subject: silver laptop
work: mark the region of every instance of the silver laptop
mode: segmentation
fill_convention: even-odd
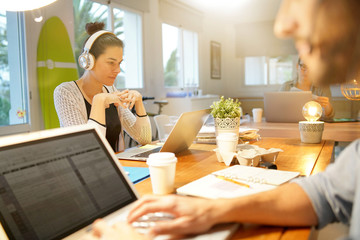
[[[105,138],[95,129],[84,125],[11,136],[0,138],[0,223],[0,239],[32,240],[79,239],[89,228],[94,220],[102,217],[110,224],[120,220],[125,220],[131,204],[139,198],[137,192],[122,168],[117,158]],[[202,235],[200,237],[214,234],[218,234],[224,239],[232,233],[234,226],[230,226],[219,231]]]
[[[302,109],[305,103],[312,100],[312,95],[311,91],[290,91],[286,92],[270,92],[264,93],[264,112],[265,118],[267,122],[275,122],[290,123],[297,122],[305,120],[302,114]]]
[[[158,146],[154,145],[152,146],[136,147],[128,149],[123,152],[117,154],[117,158],[121,159],[136,160],[145,161],[151,153],[158,152],[167,152],[178,153],[189,148],[191,144],[192,144],[201,128],[207,119],[209,115],[210,111],[209,109],[199,110],[200,111],[186,112],[181,114],[175,125],[171,131],[165,142],[162,146]]]

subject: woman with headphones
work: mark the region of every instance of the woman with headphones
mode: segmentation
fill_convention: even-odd
[[[97,126],[104,134],[115,152],[124,150],[124,146],[123,129],[135,140],[141,144],[146,144],[151,142],[151,128],[149,119],[142,101],[142,96],[138,91],[130,90],[118,91],[113,85],[116,78],[120,71],[120,65],[123,60],[123,42],[111,32],[103,30],[104,23],[95,22],[86,24],[86,31],[90,36],[84,44],[84,50],[79,59],[79,65],[86,70],[81,78],[75,81],[65,82],[56,87],[54,91],[54,98],[55,106],[60,122],[61,127],[82,124],[89,124]],[[135,116],[130,110],[135,106],[136,111]]]

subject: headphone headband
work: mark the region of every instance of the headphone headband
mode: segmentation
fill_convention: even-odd
[[[107,33],[115,35],[112,32],[104,30],[99,30],[101,31],[98,31],[90,36],[88,40],[86,42],[84,46],[84,51],[85,51],[89,52],[93,44],[96,40],[99,37],[104,34],[108,34]]]
[[[84,46],[83,52],[79,57],[78,61],[80,66],[86,70],[91,70],[93,67],[95,63],[95,58],[90,52],[90,50],[93,44],[96,40],[99,37],[104,34],[108,34],[107,33],[111,34],[115,36],[115,34],[111,32],[104,30],[100,30],[90,36],[86,42]]]

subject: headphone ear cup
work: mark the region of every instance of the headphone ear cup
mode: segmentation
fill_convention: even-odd
[[[85,52],[84,52],[79,56],[78,61],[79,65],[84,69],[87,70],[91,70],[93,67],[95,62],[95,58],[94,57],[91,53]]]
[[[94,67],[95,61],[95,57],[90,53],[88,53],[88,65],[86,69],[86,70],[90,70]]]

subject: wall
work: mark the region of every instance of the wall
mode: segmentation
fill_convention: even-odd
[[[237,68],[233,67],[236,61],[235,57],[234,32],[233,25],[223,22],[219,19],[213,18],[210,16],[205,16],[203,23],[203,31],[200,36],[199,50],[200,62],[200,89],[202,89],[204,94],[208,94],[227,95],[227,87],[231,85],[232,80],[237,78]],[[210,68],[211,70],[210,59],[210,43],[212,40],[221,44],[221,79],[211,79]]]
[[[43,23],[49,18],[53,16],[58,16],[63,22],[66,27],[72,43],[74,43],[73,22],[72,0],[61,0],[39,10],[44,18],[42,22],[38,23],[33,20],[33,16],[31,11],[25,12],[25,19],[26,37],[27,59],[28,69],[29,89],[31,98],[30,101],[31,127],[31,131],[43,129],[44,124],[43,123],[38,90],[37,79],[36,61],[37,57],[37,48],[38,40]]]

